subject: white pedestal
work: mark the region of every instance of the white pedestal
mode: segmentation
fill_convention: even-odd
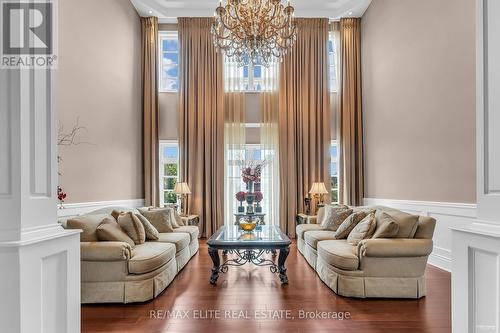
[[[57,226],[49,233],[26,235],[23,241],[0,242],[0,265],[1,269],[0,280],[0,332],[47,333],[75,333],[80,332],[80,253],[79,230],[68,231]]]
[[[80,256],[79,230],[65,230],[57,224],[57,203],[56,194],[58,177],[57,168],[56,124],[53,103],[54,72],[47,69],[0,69],[0,333],[80,333]]]
[[[495,233],[477,228],[470,229],[452,229],[452,251],[453,255],[452,266],[452,325],[454,333],[465,333],[469,332],[486,333],[500,333],[500,233]]]
[[[476,108],[477,182],[478,218],[469,229],[452,229],[452,328],[454,333],[468,332],[487,333],[500,333],[500,0],[476,0]]]

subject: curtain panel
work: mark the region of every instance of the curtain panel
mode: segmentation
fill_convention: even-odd
[[[210,31],[212,18],[179,18],[179,39],[180,43],[179,62],[180,67],[179,76],[179,109],[179,127],[180,131],[179,136],[181,172],[180,177],[189,184],[192,194],[188,197],[187,208],[190,212],[198,214],[200,218],[201,235],[208,238],[223,224],[224,200],[224,126],[223,67],[221,54],[217,53],[212,43],[212,37]]]
[[[244,190],[241,175],[241,170],[234,165],[235,161],[244,158],[244,152],[246,140],[245,115],[245,98],[243,74],[243,69],[230,59],[224,58],[224,161],[224,197],[225,213],[224,211],[225,224],[229,225],[233,225],[235,220],[234,215],[238,208],[238,204],[235,198],[235,194],[240,191]]]
[[[327,19],[297,19],[297,42],[284,58],[280,68],[279,97],[279,113],[278,117],[279,131],[279,162],[281,166],[287,166],[280,169],[280,223],[282,230],[290,235],[295,236],[295,217],[297,213],[304,211],[304,198],[308,196],[308,192],[313,182],[324,182],[329,185],[329,178],[330,112],[328,81],[328,55],[327,48],[329,27]]]
[[[361,85],[361,31],[359,18],[347,18],[340,21],[341,88],[340,97],[340,118],[339,122],[340,158],[339,165],[340,169],[339,190],[339,198],[341,203],[352,205],[362,205],[364,186],[363,147],[363,131]]]
[[[158,154],[159,146],[159,118],[157,64],[158,21],[156,17],[142,17],[141,22],[142,40],[141,38],[142,54],[142,92],[143,114],[143,168],[145,205],[159,206],[159,158]]]

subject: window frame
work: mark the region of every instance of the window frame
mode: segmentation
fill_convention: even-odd
[[[242,75],[241,80],[243,80],[243,84],[246,88],[239,90],[240,89],[228,90],[230,92],[256,93],[260,93],[270,91],[266,89],[263,89],[263,85],[264,65],[256,64],[255,66],[251,61],[249,64],[242,67],[240,67]],[[256,83],[255,74],[255,68],[260,66],[260,78],[258,78]],[[248,77],[244,77],[245,67],[248,68]],[[256,86],[260,84],[261,88],[260,90],[256,90]],[[279,66],[279,62],[271,65],[275,66]],[[276,76],[275,81],[279,80],[279,76]]]
[[[173,189],[165,189],[164,183],[165,179],[175,179],[177,184],[179,180],[180,172],[180,149],[178,140],[159,140],[159,152],[158,150],[159,157],[159,179],[160,201],[160,207],[165,207],[165,193],[173,193]],[[177,150],[177,159],[171,159],[165,158],[164,153],[165,148],[169,147],[175,147]],[[165,175],[164,170],[166,164],[177,164],[177,175],[173,176]],[[176,204],[178,204],[178,197]]]
[[[338,93],[339,87],[338,88],[339,83],[338,79],[338,66],[339,64],[337,50],[338,52],[338,49],[336,45],[336,41],[335,37],[334,32],[329,32],[328,43],[327,47],[328,53],[328,89],[330,93]],[[331,71],[332,67],[334,69],[334,73],[336,73],[337,74],[337,78],[335,78],[336,83],[336,87],[335,88],[332,84],[332,79],[330,76]],[[334,62],[332,64],[330,61],[330,56],[333,55]],[[329,43],[331,42],[332,44],[332,52],[330,52],[329,47]]]
[[[339,140],[331,140],[330,147],[330,173],[329,171],[330,177],[330,182],[333,177],[337,178],[337,187],[333,187],[333,184],[330,184],[330,188],[329,190],[332,204],[333,203],[339,203],[339,182],[340,172],[339,167],[340,147],[338,141]],[[332,163],[336,163],[337,167],[337,171],[336,175],[332,174],[331,167]],[[331,150],[335,146],[337,150],[337,155],[335,156],[332,155]],[[335,202],[333,199],[333,194],[335,190],[337,193],[337,199]]]
[[[160,31],[158,34],[158,92],[179,92],[179,85],[180,77],[179,73],[180,67],[180,58],[179,54],[180,50],[174,51],[163,51],[163,41],[170,39],[170,40],[175,39],[179,42],[178,35],[178,31]],[[166,53],[177,54],[178,59],[177,64],[178,68],[177,77],[177,84],[178,88],[175,90],[164,89],[162,84],[163,78],[163,71],[164,67],[163,62],[163,55]]]

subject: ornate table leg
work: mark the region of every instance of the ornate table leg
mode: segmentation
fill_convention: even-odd
[[[285,262],[288,256],[289,252],[289,247],[281,249],[280,250],[278,260],[278,270],[280,279],[283,285],[284,284],[288,284],[288,278],[286,274]]]
[[[213,262],[213,266],[211,275],[210,279],[210,283],[214,285],[215,285],[219,276],[220,262],[219,254],[217,249],[215,248],[209,247],[208,250],[210,256]]]

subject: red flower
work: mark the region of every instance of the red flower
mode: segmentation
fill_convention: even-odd
[[[260,202],[263,200],[263,196],[262,192],[258,191],[256,192],[255,193],[255,202],[259,203]]]
[[[67,194],[65,192],[64,193],[62,189],[59,185],[57,188],[57,196],[60,203],[64,203],[65,198],[66,200]]]
[[[241,191],[237,193],[236,192],[236,197],[237,201],[242,202],[244,201],[246,197],[246,193],[242,191]]]

